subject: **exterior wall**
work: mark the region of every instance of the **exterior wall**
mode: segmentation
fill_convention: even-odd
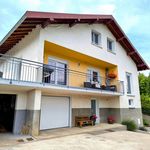
[[[20,134],[23,126],[26,124],[26,109],[27,97],[27,93],[18,93],[17,96],[16,104],[15,113],[14,126],[13,133],[18,134]]]
[[[33,90],[28,92],[27,108],[26,121],[26,126],[27,124],[30,128],[30,134],[34,135],[38,135],[39,133],[40,116],[41,104],[41,91],[39,90]]]
[[[126,110],[130,110],[128,108],[128,99],[131,98],[134,100],[135,107],[135,111],[141,108],[139,89],[137,68],[135,64],[132,59],[128,56],[127,56],[126,52],[122,47],[116,40],[112,33],[110,32],[106,26],[101,24],[87,25],[81,25],[77,24],[71,28],[66,25],[58,25],[54,26],[50,25],[46,28],[42,30],[41,31],[41,40],[43,44],[45,40],[49,41],[73,50],[93,57],[110,63],[115,64],[118,66],[118,79],[122,81],[124,81],[125,88],[125,92],[124,96],[121,96],[119,101],[120,105],[119,104],[118,108],[126,108]],[[101,33],[102,39],[102,46],[100,47],[94,46],[96,45],[91,44],[91,30],[93,29]],[[126,72],[132,73],[133,88],[134,92],[133,91],[132,95],[127,95],[126,88],[127,85],[126,80]],[[115,41],[115,53],[108,52],[107,49],[107,36]],[[138,114],[140,115],[136,115],[136,123],[139,118],[142,126],[142,121],[140,113]],[[122,113],[121,114],[121,120],[126,119]]]
[[[16,57],[24,59],[26,59],[34,61],[43,62],[43,56],[42,54],[44,53],[40,53],[40,27],[38,27],[34,29],[33,28],[32,32],[31,32],[22,39],[19,43],[9,50],[6,54]]]
[[[87,78],[86,75],[88,68],[92,68],[97,70],[99,71],[99,75],[105,77],[105,70],[104,68],[100,68],[100,66],[92,65],[90,63],[86,63],[81,60],[74,59],[70,57],[68,57],[58,54],[52,53],[52,52],[47,50],[46,52],[45,50],[44,57],[44,61],[45,59],[44,63],[48,64],[48,57],[53,58],[67,62],[68,68],[69,69],[76,71],[82,72],[86,74],[80,74],[70,73],[69,76],[69,82],[68,82],[70,86],[76,86],[83,87],[83,83],[86,82]]]
[[[22,92],[14,91],[10,90],[12,91],[0,91],[0,94],[16,94],[16,99],[14,120],[13,129],[13,133],[16,134],[21,134],[23,130],[23,126],[29,126],[29,130],[30,134],[34,135],[38,135],[39,133],[39,120],[40,116],[41,102],[41,91],[37,90],[32,90],[28,92]]]
[[[72,103],[72,126],[76,125],[75,124],[75,116],[90,116],[91,114],[91,99],[96,99],[98,103],[99,114],[97,116],[100,121],[100,123],[105,122],[107,122],[107,117],[110,115],[114,115],[116,119],[116,120],[119,124],[121,121],[121,117],[119,105],[119,99],[118,97],[114,98],[108,97],[101,97],[83,96],[79,95],[81,96],[73,96],[71,97]]]
[[[26,92],[22,92],[8,91],[0,91],[0,94],[16,94],[16,102],[15,106],[16,104],[15,108],[14,117],[13,132],[15,134],[20,134],[22,129],[23,125],[25,125],[26,121],[26,106],[27,98],[27,94]]]
[[[107,40],[106,42],[107,36],[115,41],[117,40],[115,38],[105,25],[101,24],[95,24],[91,25],[85,24],[77,24],[71,28],[66,25],[50,25],[44,29],[41,29],[39,26],[35,29],[21,41],[15,46],[7,53],[17,57],[43,62],[44,45],[44,41],[46,40],[57,44],[74,50],[81,53],[91,56],[98,59],[106,61],[110,63],[115,64],[118,66],[118,79],[124,81],[125,87],[125,95],[120,98],[120,107],[123,108],[128,108],[128,99],[130,98],[134,99],[135,103],[135,108],[141,108],[138,81],[138,74],[136,66],[132,59],[128,56],[127,56],[125,51],[120,45],[118,42],[115,42],[115,54],[111,53],[107,51]],[[91,30],[93,29],[101,33],[102,37],[102,46],[100,47],[95,46],[91,44]],[[126,95],[126,78],[125,73],[127,72],[132,73],[134,94],[130,95]]]
[[[36,61],[43,62],[43,57],[49,58],[48,57],[49,54],[55,57],[59,57],[57,55],[47,52],[45,57],[44,54],[44,46],[45,40],[51,42],[52,42],[65,47],[100,60],[105,61],[118,66],[118,79],[124,81],[125,89],[125,94],[118,98],[111,98],[113,97],[104,98],[106,100],[101,100],[102,98],[99,98],[100,114],[104,113],[113,112],[115,111],[118,118],[120,114],[121,120],[128,118],[133,118],[142,125],[142,118],[140,109],[141,107],[139,89],[138,78],[138,74],[136,66],[132,59],[128,56],[125,51],[121,46],[116,40],[115,38],[105,25],[101,24],[96,24],[90,25],[86,24],[77,24],[71,28],[66,25],[50,25],[44,29],[38,27],[35,29],[21,41],[8,52],[7,54],[18,57]],[[73,98],[72,104],[75,114],[79,113],[74,109],[86,109],[86,114],[89,114],[90,110],[89,99],[86,104],[82,101],[85,99],[78,100],[81,98]],[[93,29],[101,33],[102,37],[102,46],[98,47],[92,44],[91,43],[91,30]],[[69,61],[69,67],[79,71],[85,71],[90,63],[88,64],[81,62],[81,67],[78,67],[76,61],[72,59],[66,58]],[[126,86],[127,86],[126,81],[126,72],[132,73],[133,88],[134,92],[130,95],[127,95]],[[107,36],[115,41],[115,53],[111,53],[107,51]],[[39,116],[39,108],[37,109],[34,108],[34,98],[30,95],[27,99],[32,99],[33,105],[27,104],[28,110],[34,110],[38,110],[37,116]],[[135,109],[131,111],[128,107],[128,101],[129,97],[133,99],[135,104]],[[17,104],[17,107],[20,106],[20,110],[23,110],[25,104]],[[104,71],[100,69],[100,74],[104,74]],[[63,60],[66,57],[60,56]],[[33,106],[33,109],[29,106]],[[80,111],[82,115],[84,113]],[[103,112],[100,111],[103,109]],[[102,119],[105,120],[105,118]],[[137,120],[140,119],[140,121]],[[72,83],[75,84],[77,83]],[[23,98],[18,98],[21,99]],[[36,114],[35,117],[36,119]]]

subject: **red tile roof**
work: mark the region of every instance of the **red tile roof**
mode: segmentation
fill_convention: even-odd
[[[43,12],[39,12],[27,11],[23,16],[12,29],[4,38],[1,42],[0,45],[0,53],[5,53],[9,50],[15,45],[38,25],[40,25],[44,28],[45,27],[49,24],[67,24],[71,27],[76,24],[81,24],[85,23],[92,24],[105,24],[116,38],[116,39],[122,46],[126,51],[128,55],[132,58],[135,63],[136,64],[139,71],[149,69],[149,67],[142,58],[120,27],[112,15],[106,15],[86,14],[75,14],[59,13]]]

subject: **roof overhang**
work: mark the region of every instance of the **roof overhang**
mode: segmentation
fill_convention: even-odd
[[[40,12],[27,11],[23,16],[3,39],[0,43],[0,53],[4,54],[5,53],[9,50],[34,29],[37,25],[41,25],[42,28],[45,28],[47,25],[52,24],[68,24],[70,28],[71,27],[76,24],[82,24],[86,23],[91,24],[105,24],[116,38],[116,39],[122,46],[126,51],[128,56],[130,56],[136,64],[139,71],[149,69],[149,67],[146,63],[142,58],[120,27],[112,15],[106,15],[86,14],[74,14],[60,13]]]

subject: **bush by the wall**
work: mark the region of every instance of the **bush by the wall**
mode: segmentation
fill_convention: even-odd
[[[143,122],[144,126],[149,126],[149,124],[148,120],[144,119],[143,118]]]
[[[142,108],[142,112],[145,114],[150,115],[150,97],[147,95],[141,95],[141,100]]]
[[[122,124],[127,126],[127,130],[131,131],[135,131],[137,128],[137,126],[133,120],[126,120],[122,121]]]

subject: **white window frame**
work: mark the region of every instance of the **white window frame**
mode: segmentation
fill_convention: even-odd
[[[129,108],[135,108],[134,99],[128,99],[128,102]],[[130,103],[131,103],[131,104],[130,105]]]
[[[107,37],[107,50],[110,52],[115,53],[115,41],[110,38]],[[112,42],[112,49],[109,49],[108,42]]]
[[[91,42],[93,45],[101,47],[102,45],[102,40],[101,33],[97,32],[99,31],[92,30],[91,33]],[[93,40],[93,36],[92,38],[93,34],[93,33],[98,35],[98,44],[94,41]]]
[[[127,95],[132,95],[133,93],[133,86],[132,77],[132,73],[126,72],[126,85]],[[128,83],[127,76],[130,76],[130,91],[132,92],[128,93]]]
[[[49,61],[53,61],[62,63],[67,65],[67,70],[68,68],[68,62],[64,60],[56,59],[58,58],[48,57],[48,63],[49,65]],[[55,83],[57,86],[57,77],[56,79],[57,75],[57,71],[56,71],[55,75],[54,79],[55,77]],[[68,85],[68,84],[69,78],[68,80],[69,77],[67,72],[66,85]],[[59,84],[58,83],[58,85],[59,85]]]
[[[87,69],[87,74],[88,72],[88,71],[95,72],[99,73],[98,74],[98,81],[101,85],[100,73],[98,69],[90,68]],[[90,77],[90,81],[88,79],[88,74],[87,76],[87,82],[92,82],[91,80],[93,77],[93,73]]]

